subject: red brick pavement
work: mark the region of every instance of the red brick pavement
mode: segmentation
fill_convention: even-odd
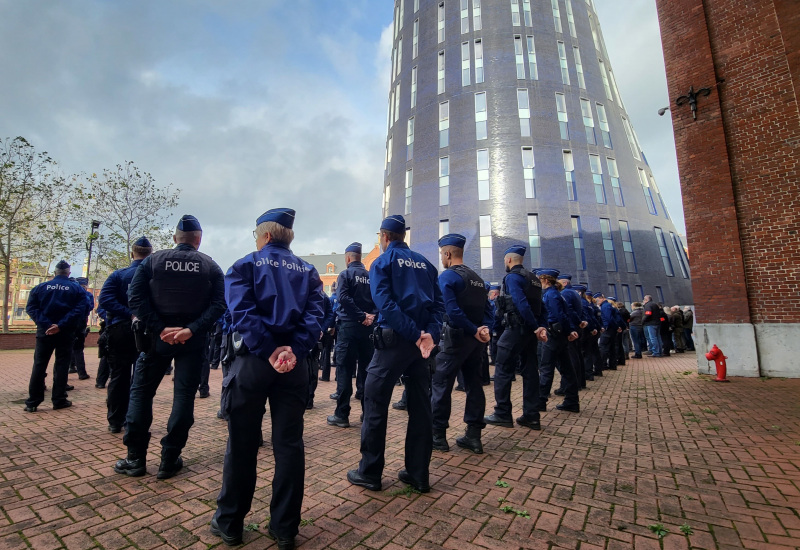
[[[433,490],[426,495],[398,493],[404,487],[394,478],[401,465],[406,413],[390,410],[384,492],[375,493],[348,485],[345,472],[358,464],[360,429],[329,429],[324,419],[335,407],[326,396],[334,390],[333,383],[320,383],[315,409],[306,414],[307,476],[300,541],[304,549],[505,549],[732,548],[779,549],[800,546],[800,380],[735,379],[731,384],[716,384],[691,372],[695,356],[688,354],[681,358],[636,360],[591,384],[582,394],[581,414],[549,412],[542,415],[543,430],[488,428],[484,433],[485,455],[475,455],[455,447],[450,453],[434,452],[431,470]],[[112,463],[126,452],[119,435],[108,434],[104,417],[104,391],[94,388],[94,380],[79,382],[73,374],[72,408],[53,412],[46,401],[35,415],[22,412],[33,353],[0,351],[0,548],[208,548],[221,543],[208,529],[219,488],[226,437],[226,423],[215,418],[222,372],[212,370],[212,398],[196,401],[196,421],[183,456],[187,468],[172,480],[156,481],[159,445],[171,403],[170,378],[166,378],[157,397],[148,476],[134,479],[113,474]],[[270,548],[274,543],[265,535],[273,462],[269,444],[260,452],[259,480],[249,522],[255,530],[245,533],[245,548]],[[454,418],[448,434],[451,443],[463,430],[459,412],[465,394],[454,395]],[[661,523],[669,532],[660,542],[649,526]],[[527,512],[530,518],[501,511],[501,506]],[[514,403],[519,403],[521,386],[514,384]],[[680,526],[689,525],[694,533],[684,536]],[[96,359],[89,359],[91,374],[96,371]],[[491,387],[486,400],[493,405]],[[502,478],[509,487],[495,485]]]

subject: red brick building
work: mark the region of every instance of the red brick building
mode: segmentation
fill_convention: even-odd
[[[727,354],[730,375],[800,376],[800,299],[800,115],[797,96],[800,89],[800,4],[795,0],[656,0],[661,28],[686,221],[697,322],[698,362],[703,372],[708,368],[703,353],[715,343]],[[686,97],[692,87],[695,92],[707,87],[709,94],[697,97],[695,118]]]

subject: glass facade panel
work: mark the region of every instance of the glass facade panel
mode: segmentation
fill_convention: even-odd
[[[526,198],[536,198],[535,181],[535,163],[533,149],[532,147],[522,147],[522,159],[524,179],[525,189],[525,194]]]
[[[662,258],[663,263],[666,275],[671,277],[674,276],[674,272],[662,229],[658,227],[654,227],[656,238]]]
[[[576,216],[571,217],[573,237],[573,244],[575,252],[576,262],[576,266],[578,270],[585,270],[586,268],[585,254],[583,240],[580,217]]]
[[[607,271],[612,272],[617,271],[617,267],[616,256],[611,228],[610,219],[600,218],[600,224]]]
[[[531,259],[531,267],[534,268],[541,267],[541,239],[539,231],[538,214],[528,214],[528,233],[529,251]]]

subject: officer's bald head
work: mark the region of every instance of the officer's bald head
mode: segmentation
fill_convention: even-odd
[[[174,234],[173,239],[176,244],[186,244],[198,249],[202,239],[202,230],[190,231],[185,231],[176,229]]]
[[[54,270],[54,276],[62,276],[69,277],[72,271],[68,268],[62,269],[57,268],[55,269]]]
[[[511,266],[520,265],[523,263],[523,256],[519,254],[515,253],[507,253],[504,257],[504,261],[507,266]]]
[[[273,221],[266,221],[256,226],[256,236],[259,241],[281,244],[288,246],[291,244],[294,238],[294,234],[293,230]],[[265,238],[269,236],[268,240]]]

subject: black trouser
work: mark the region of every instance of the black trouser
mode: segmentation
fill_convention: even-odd
[[[430,387],[430,371],[428,360],[423,358],[415,343],[400,339],[395,346],[376,351],[368,367],[364,393],[364,419],[361,436],[361,449],[362,458],[359,465],[359,472],[371,481],[380,481],[385,464],[385,453],[388,410],[396,382],[402,374],[406,389],[408,420],[405,444],[405,468],[417,483],[427,483],[429,479],[429,467],[432,451],[432,421]]]
[[[291,372],[280,374],[265,361],[250,354],[236,357],[223,381],[221,403],[221,409],[228,422],[228,439],[222,477],[222,487],[217,500],[217,510],[214,516],[222,532],[234,536],[242,533],[244,519],[250,510],[257,480],[257,463],[265,405],[269,400],[272,430],[271,435],[275,467],[272,483],[272,493],[270,505],[270,529],[283,539],[297,536],[301,515],[305,476],[305,458],[303,438],[304,415],[308,393],[308,371],[300,362]]]
[[[498,342],[505,328],[501,326],[496,330],[492,334],[489,346],[491,358],[491,363],[496,365],[498,352],[497,349]]]
[[[618,356],[616,350],[616,330],[607,330],[601,334],[598,344],[600,353],[600,358],[602,370],[609,369],[616,369]]]
[[[590,378],[594,375],[595,369],[595,362],[599,362],[599,358],[595,358],[597,336],[591,334],[587,327],[580,340],[582,356],[582,366],[584,374],[584,379]]]
[[[304,362],[307,369],[309,378],[308,381],[308,401],[313,404],[313,402],[318,384],[318,375],[320,359],[321,343],[318,343],[309,353]]]
[[[617,359],[617,364],[621,366],[626,364],[627,355],[624,350],[623,343],[623,338],[626,332],[617,332],[615,336],[615,348]]]
[[[362,400],[362,410],[363,408],[363,386],[366,375],[366,368],[372,359],[374,348],[370,338],[373,328],[354,322],[340,322],[337,326],[336,360],[337,364],[337,389],[338,397],[335,413],[337,417],[348,419],[350,414],[350,399],[352,395],[352,378],[356,371],[356,363],[358,363],[358,375],[356,379],[356,396]]]
[[[215,369],[219,367],[221,355],[223,335],[221,331],[210,334],[209,339],[209,367]]]
[[[99,363],[96,378],[96,386],[105,386],[109,377],[109,370],[107,358],[108,350],[108,334],[106,328],[101,328],[98,340],[98,351]]]
[[[586,388],[586,376],[584,370],[584,366],[582,354],[582,348],[584,339],[583,330],[579,328],[577,332],[581,335],[577,340],[567,342],[567,350],[570,362],[572,366],[573,370],[576,374],[578,384],[580,388]],[[565,390],[565,379],[562,374],[560,385],[560,390]]]
[[[192,336],[185,344],[170,345],[163,342],[157,337],[153,337],[154,342],[150,352],[141,354],[135,365],[128,412],[126,417],[127,427],[123,441],[128,448],[128,456],[133,459],[145,457],[150,438],[150,428],[153,418],[152,403],[157,390],[173,359],[175,363],[173,388],[174,387],[173,407],[167,425],[167,433],[161,440],[163,460],[173,462],[178,458],[188,438],[188,433],[194,421],[193,415],[195,396],[199,383],[202,365],[206,360],[207,334]]]
[[[136,347],[134,333],[129,322],[124,321],[109,326],[106,330],[108,337],[108,361],[110,374],[107,393],[107,418],[110,426],[123,426],[128,410],[133,369],[139,353]]]
[[[66,387],[74,334],[73,329],[62,329],[57,333],[49,336],[45,334],[48,327],[37,327],[35,352],[31,376],[29,384],[29,396],[24,403],[29,407],[36,407],[44,401],[44,391],[48,364],[55,351],[55,355],[52,397],[52,404],[58,405],[67,401]]]
[[[204,361],[200,369],[200,376],[198,385],[197,390],[201,394],[205,394],[209,393],[210,366],[208,360],[208,352],[209,351],[205,350],[203,355]]]
[[[562,379],[561,383],[565,393],[564,405],[579,405],[578,391],[579,387],[578,376],[574,370],[569,356],[568,347],[569,342],[566,334],[549,331],[548,336],[548,341],[543,344],[541,363],[541,380],[539,388],[539,405],[545,407],[552,387],[555,369],[560,372]]]
[[[87,323],[83,322],[75,331],[74,334],[72,350],[72,361],[80,377],[87,375],[84,352],[85,344]]]
[[[431,403],[434,430],[446,430],[449,426],[453,387],[457,372],[462,373],[466,396],[464,422],[469,426],[481,428],[485,427],[484,418],[486,402],[480,372],[482,360],[481,355],[485,356],[486,346],[472,336],[461,335],[458,341],[440,343],[442,351],[435,357],[436,366],[431,385],[432,392]]]
[[[321,370],[320,379],[324,381],[330,381],[331,361],[331,353],[334,341],[334,337],[325,331],[322,337],[322,348],[320,360]]]
[[[482,345],[481,357],[481,361],[480,378],[483,385],[488,385],[490,382],[489,356],[488,351],[489,351],[490,343],[486,343]]]
[[[498,339],[494,381],[494,391],[496,403],[494,410],[495,415],[504,419],[512,419],[512,406],[510,396],[512,384],[520,356],[524,354],[525,361],[522,365],[521,373],[523,380],[523,417],[529,420],[538,420],[540,416],[536,406],[539,399],[539,375],[537,345],[538,341],[534,331],[520,326],[515,327],[506,327],[502,334]]]

